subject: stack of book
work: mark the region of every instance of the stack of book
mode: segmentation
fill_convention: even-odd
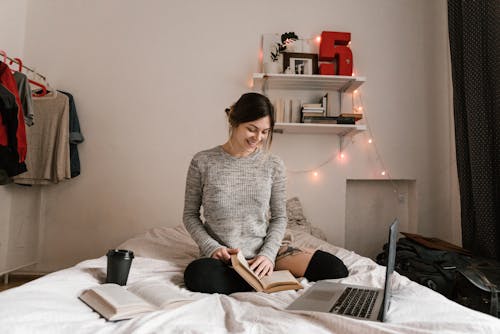
[[[302,117],[316,117],[325,116],[325,108],[319,103],[306,103],[302,105],[302,110],[301,108],[302,113]]]
[[[354,124],[364,116],[360,113],[342,113],[335,115],[332,110],[332,105],[327,92],[322,98],[320,103],[307,103],[302,105],[301,114],[301,122],[304,123],[332,124]]]

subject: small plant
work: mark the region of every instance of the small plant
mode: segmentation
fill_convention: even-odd
[[[298,38],[298,36],[293,32],[286,32],[281,35],[281,43],[276,43],[276,44],[273,51],[271,51],[271,59],[273,62],[277,62],[279,58],[280,53],[284,52],[286,50],[287,46],[295,42]]]
[[[286,32],[281,35],[281,41],[284,46],[285,44],[285,49],[286,47],[286,45],[293,43],[300,38],[293,32]]]
[[[277,62],[279,58],[279,54],[283,52],[286,48],[286,46],[280,43],[276,43],[275,48],[274,46],[274,51],[275,52],[271,51],[271,59],[273,62]]]

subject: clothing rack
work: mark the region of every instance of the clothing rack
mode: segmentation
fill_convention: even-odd
[[[23,68],[33,73],[42,79],[46,82],[48,82],[47,81],[46,77],[33,69],[29,67],[25,66],[20,58],[12,58],[8,56],[4,50],[0,50],[0,55],[3,56],[3,60],[7,65],[7,58],[9,61],[8,65],[13,65],[11,64],[16,63],[19,67],[18,71],[21,72]],[[45,85],[33,80],[29,79],[28,80],[29,82],[36,86],[40,87],[42,90],[42,92],[33,94],[35,96],[45,96],[47,93],[47,88]]]

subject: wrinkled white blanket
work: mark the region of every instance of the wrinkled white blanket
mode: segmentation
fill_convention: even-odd
[[[175,228],[155,228],[145,234],[129,240],[119,247],[134,250],[135,256],[129,277],[129,284],[146,285],[155,282],[164,282],[187,296],[195,297],[197,301],[172,309],[149,313],[135,319],[117,322],[107,322],[83,303],[76,297],[84,290],[104,281],[105,276],[106,256],[82,262],[73,267],[53,273],[19,287],[0,293],[0,333],[212,333],[432,333],[500,333],[500,320],[458,305],[433,291],[410,281],[406,278],[395,273],[392,299],[386,323],[358,320],[326,313],[299,311],[285,311],[285,307],[304,291],[286,291],[270,294],[251,292],[227,295],[191,293],[183,287],[183,271],[186,265],[198,256],[198,249],[182,225]],[[342,259],[349,269],[350,276],[339,281],[343,282],[382,287],[384,279],[385,269],[368,259],[341,248],[336,247],[300,231],[290,231],[296,245],[321,249],[332,252]],[[313,285],[303,278],[302,283],[307,287]]]

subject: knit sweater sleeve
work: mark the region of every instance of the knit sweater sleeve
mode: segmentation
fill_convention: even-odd
[[[277,159],[273,176],[271,192],[270,205],[271,214],[267,234],[265,238],[264,243],[258,254],[259,255],[263,255],[270,259],[274,263],[276,257],[284,235],[287,223],[286,204],[286,176],[284,163],[281,159]]]
[[[202,182],[200,170],[197,162],[194,157],[191,162],[188,170],[186,182],[185,197],[183,216],[183,223],[193,239],[199,247],[202,254],[211,255],[214,251],[223,246],[215,240],[209,235],[204,227],[200,217],[200,211],[202,200]]]

